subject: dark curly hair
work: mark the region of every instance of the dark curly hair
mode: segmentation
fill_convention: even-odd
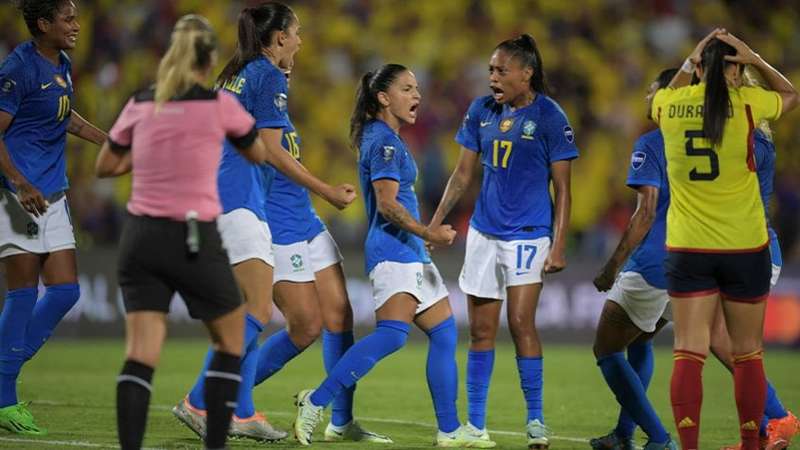
[[[37,37],[43,34],[38,26],[38,19],[42,18],[52,22],[61,6],[66,3],[72,0],[17,0],[17,8],[21,11],[26,24],[31,34],[35,37]]]

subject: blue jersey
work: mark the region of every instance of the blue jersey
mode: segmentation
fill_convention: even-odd
[[[388,179],[399,182],[397,201],[406,208],[416,220],[420,219],[418,201],[414,189],[418,173],[416,163],[399,136],[383,121],[375,120],[365,124],[359,155],[359,174],[362,191],[364,195],[369,226],[365,244],[366,272],[369,273],[379,263],[385,261],[404,263],[420,262],[429,263],[430,259],[422,239],[415,235],[398,227],[385,219],[378,211],[376,197],[372,184],[375,180]]]
[[[456,136],[456,141],[466,149],[480,153],[483,169],[483,179],[481,189],[470,224],[480,232],[503,240],[532,239],[552,235],[553,206],[549,188],[551,163],[578,158],[578,150],[574,144],[574,135],[565,114],[558,104],[549,97],[539,94],[530,105],[512,111],[507,105],[499,105],[489,96],[480,97],[472,103]]]
[[[71,63],[66,53],[60,51],[58,67],[37,52],[32,40],[18,46],[0,65],[0,109],[13,116],[10,126],[2,136],[13,164],[24,177],[46,197],[68,188],[65,158],[66,136],[71,110],[73,87],[70,75]],[[0,182],[5,189],[14,190],[9,181],[0,173]]]
[[[305,187],[299,185],[280,172],[273,170],[274,176],[266,197],[265,206],[268,221],[274,244],[281,245],[287,245],[297,242],[311,240],[326,228],[317,215],[312,205],[309,193]],[[283,121],[282,126],[270,126],[270,128],[283,128],[282,145],[296,160],[301,161],[300,149],[301,141],[288,115],[286,105],[288,90],[285,76],[281,73],[284,82],[266,85],[261,93],[266,98],[271,98],[282,105],[278,108],[282,111]]]
[[[638,272],[651,286],[660,289],[667,289],[663,263],[667,255],[665,246],[666,238],[666,217],[669,204],[669,187],[667,178],[663,136],[658,129],[642,135],[635,144],[628,173],[627,185],[633,188],[644,186],[652,186],[660,189],[656,209],[656,217],[648,233],[632,254],[621,271]],[[754,148],[762,199],[766,212],[772,192],[775,164],[775,153],[774,144],[758,129],[755,134],[755,144]],[[779,266],[783,264],[776,234],[770,226],[769,231],[772,263]]]
[[[248,63],[233,79],[224,82],[222,88],[234,94],[245,108],[256,120],[255,127],[259,129],[268,128],[283,128],[289,126],[286,110],[286,80],[284,74],[265,57],[260,57]],[[265,199],[267,191],[275,170],[264,164],[258,165],[248,162],[230,141],[225,140],[218,178],[218,188],[223,211],[227,213],[235,209],[244,208],[250,210],[261,220],[266,222]],[[264,92],[276,92],[275,96],[267,96]]]

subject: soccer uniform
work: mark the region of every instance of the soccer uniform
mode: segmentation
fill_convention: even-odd
[[[265,200],[265,209],[268,223],[272,233],[275,268],[273,283],[281,281],[304,282],[313,282],[317,272],[342,261],[342,256],[336,243],[313,208],[308,190],[304,187],[299,185],[282,173],[276,171]],[[296,160],[301,161],[300,147],[301,140],[288,115],[287,107],[288,87],[285,75],[273,66],[269,69],[274,82],[263,85],[262,97],[272,99],[277,109],[277,114],[265,127],[282,129],[282,145]]]
[[[216,181],[223,139],[227,137],[240,148],[248,148],[257,137],[253,119],[231,95],[221,92],[214,92],[195,86],[183,96],[165,103],[156,111],[153,90],[141,92],[127,103],[109,134],[112,151],[118,152],[132,151],[133,177],[131,198],[127,207],[130,214],[120,239],[119,266],[119,279],[127,312],[147,310],[167,313],[174,292],[179,291],[193,317],[208,321],[221,316],[241,305],[241,299],[215,221],[221,212]],[[195,225],[186,225],[189,211],[197,215]],[[192,251],[188,240],[196,233],[196,248]]]
[[[480,97],[472,103],[456,136],[456,141],[468,150],[480,153],[483,170],[483,181],[468,232],[465,261],[459,279],[460,288],[467,294],[485,298],[505,299],[507,287],[541,282],[543,266],[549,251],[551,241],[553,208],[549,188],[551,164],[558,161],[571,160],[578,157],[578,150],[574,144],[574,134],[563,111],[555,101],[540,93],[531,104],[513,111],[507,105],[499,105],[489,96]]]
[[[421,238],[396,226],[384,218],[378,211],[376,195],[372,183],[377,180],[387,179],[397,181],[399,185],[397,200],[416,220],[420,219],[418,201],[414,189],[418,173],[417,165],[400,137],[384,121],[374,120],[365,124],[359,155],[359,175],[362,190],[364,194],[369,227],[365,244],[365,268],[372,284],[376,310],[392,296],[402,292],[412,294],[419,303],[417,314],[422,312],[447,296],[448,292],[436,266],[432,262]]]
[[[2,137],[15,168],[38,190],[50,204],[43,215],[35,217],[23,208],[10,181],[0,174],[0,258],[23,253],[43,254],[75,248],[75,240],[65,193],[68,188],[65,155],[67,126],[70,118],[73,87],[70,75],[71,63],[66,53],[60,51],[58,67],[54,65],[38,53],[32,40],[19,45],[0,65],[0,109],[14,118]]]
[[[728,301],[756,302],[767,298],[771,276],[768,233],[763,203],[760,198],[754,147],[756,124],[763,120],[775,120],[781,115],[782,102],[779,94],[756,87],[729,89],[731,105],[730,115],[726,122],[722,142],[718,148],[712,148],[702,134],[702,112],[706,84],[701,84],[675,89],[661,89],[653,98],[652,113],[664,136],[671,200],[667,215],[666,245],[669,252],[666,264],[668,288],[671,296],[680,297],[704,296],[719,293]]]

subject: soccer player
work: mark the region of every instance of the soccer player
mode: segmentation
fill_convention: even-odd
[[[72,109],[73,86],[71,76],[71,61],[65,52],[75,48],[80,28],[75,4],[69,0],[21,0],[18,5],[33,39],[16,47],[0,66],[0,150],[0,259],[4,263],[7,291],[0,320],[0,427],[19,434],[43,435],[47,431],[36,424],[26,405],[18,401],[16,388],[18,375],[24,362],[32,358],[48,339],[59,322],[79,299],[74,236],[66,196],[68,185],[65,160],[66,132],[99,145],[105,141],[105,133],[89,123]],[[45,286],[45,295],[37,301],[39,278]]]
[[[272,250],[272,241],[265,208],[265,196],[275,169],[269,166],[254,166],[244,159],[228,139],[224,146],[218,181],[223,213],[219,220],[220,230],[237,282],[246,302],[245,341],[242,364],[242,380],[231,429],[231,436],[270,441],[286,438],[287,432],[273,428],[262,414],[255,410],[252,394],[258,360],[258,337],[271,316],[274,257]],[[340,209],[351,203],[356,195],[351,185],[330,186],[316,178],[284,149],[295,149],[294,136],[288,126],[286,78],[280,67],[291,67],[294,56],[300,46],[299,21],[291,9],[280,3],[270,2],[254,8],[244,8],[238,19],[239,38],[236,53],[227,64],[217,80],[222,89],[234,94],[249,113],[255,117],[259,136],[268,150],[268,162],[291,179],[315,192]],[[189,395],[173,409],[174,415],[197,434],[203,437],[205,424],[204,379],[213,351],[209,350],[205,365]]]
[[[304,390],[297,394],[298,413],[294,425],[295,436],[302,445],[309,445],[315,428],[321,420],[324,408],[368,373],[377,362],[404,347],[412,321],[429,336],[429,348],[426,373],[438,424],[436,445],[442,447],[493,447],[494,443],[480,442],[464,433],[459,421],[456,406],[458,378],[455,357],[457,332],[444,283],[425,247],[425,241],[444,246],[453,243],[455,232],[448,224],[427,228],[419,222],[419,205],[413,189],[418,173],[416,163],[399,134],[400,127],[415,123],[421,98],[414,74],[401,65],[388,64],[363,76],[358,90],[355,109],[351,117],[351,138],[353,147],[359,149],[359,171],[369,224],[365,247],[366,269],[372,284],[377,323],[375,330],[352,346],[329,372],[328,377],[314,390]]]
[[[542,286],[542,274],[558,272],[566,266],[565,249],[570,210],[570,180],[571,160],[578,157],[573,131],[561,107],[548,96],[542,60],[534,39],[528,34],[499,43],[490,59],[489,78],[492,95],[480,97],[471,104],[455,140],[462,146],[460,157],[431,223],[433,227],[441,223],[470,184],[475,167],[480,162],[483,166],[483,181],[467,237],[466,255],[459,282],[468,299],[471,340],[467,366],[467,386],[470,432],[486,440],[486,405],[494,358],[494,349],[502,301],[507,300],[508,323],[515,346],[521,386],[527,406],[527,437],[530,448],[548,448],[550,430],[545,426],[542,408],[543,366],[541,346],[535,324],[535,314]],[[555,209],[549,192],[551,179],[555,194]]]
[[[221,211],[216,180],[222,150],[220,144],[226,136],[250,162],[260,162],[266,159],[266,151],[256,132],[255,121],[232,95],[202,88],[216,61],[216,35],[207,20],[197,14],[181,17],[173,30],[169,49],[160,62],[155,87],[137,94],[125,105],[98,157],[96,171],[99,177],[123,175],[133,169],[133,188],[128,207],[129,215],[121,238],[118,274],[126,309],[126,360],[117,381],[117,424],[121,449],[139,449],[144,435],[153,375],[166,333],[166,317],[173,294],[178,291],[186,303],[191,316],[205,322],[215,349],[208,367],[205,389],[208,423],[205,439],[206,449],[224,448],[240,379],[240,361],[244,332],[244,307],[215,222]]]
[[[764,409],[767,391],[762,358],[762,345],[765,299],[769,291],[771,274],[769,239],[756,171],[753,143],[756,124],[764,120],[774,120],[797,106],[800,96],[790,82],[739,39],[723,30],[715,30],[700,42],[666,89],[656,92],[651,113],[663,133],[671,200],[667,215],[666,243],[668,254],[665,264],[668,290],[674,317],[675,345],[671,392],[673,412],[683,450],[698,450],[702,390],[701,375],[704,361],[709,350],[711,330],[717,305],[720,300],[730,336],[734,367],[734,383],[743,450],[760,449],[759,427]],[[743,66],[749,64],[760,72],[770,89],[741,86]],[[698,85],[687,86],[697,66],[701,81]]]

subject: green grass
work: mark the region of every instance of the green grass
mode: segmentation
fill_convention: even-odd
[[[49,435],[40,439],[10,435],[0,430],[0,447],[20,449],[68,448],[65,444],[45,441],[74,441],[76,449],[83,443],[114,447],[116,440],[114,399],[115,377],[121,365],[123,354],[122,342],[108,340],[53,341],[23,369],[20,399],[33,401],[31,408],[39,424],[49,429]],[[371,447],[385,449],[430,449],[435,433],[434,418],[425,380],[425,344],[413,341],[409,346],[381,363],[360,382],[356,395],[356,414],[367,427],[391,436],[397,444]],[[567,346],[545,345],[545,412],[548,423],[557,435],[577,439],[585,439],[607,432],[616,420],[618,409],[595,364],[589,346]],[[168,409],[186,393],[198,372],[206,346],[203,341],[173,340],[165,348],[161,365],[156,372],[145,446],[152,448],[186,449],[200,447],[199,440],[173,419]],[[490,394],[488,425],[500,449],[525,448],[523,429],[525,414],[512,348],[504,345],[498,350]],[[292,394],[303,388],[315,387],[322,380],[323,370],[319,345],[315,345],[255,391],[256,404],[276,426],[289,429],[293,416]],[[731,376],[710,358],[704,373],[705,388],[701,443],[702,449],[715,449],[738,440],[736,415]],[[767,370],[788,408],[800,406],[800,384],[798,354],[793,352],[771,351],[767,353]],[[671,362],[669,348],[659,348],[656,355],[656,371],[650,390],[650,396],[660,416],[674,435],[668,390]],[[466,351],[462,343],[458,353],[461,379],[459,406],[462,421],[467,419],[463,381]],[[555,438],[552,449],[587,449],[589,444]],[[365,447],[351,444],[327,444],[319,442],[314,447],[338,450]],[[238,449],[268,446],[246,441],[231,442],[231,448]],[[267,445],[273,448],[300,448],[290,440],[284,443]]]

